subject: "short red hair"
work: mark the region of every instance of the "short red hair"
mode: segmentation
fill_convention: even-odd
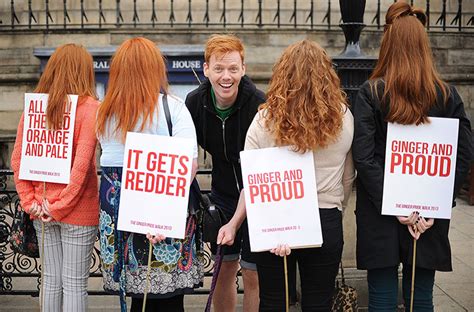
[[[228,34],[225,35],[221,34],[217,34],[211,36],[206,43],[205,52],[205,62],[209,63],[211,55],[219,56],[235,51],[239,52],[243,64],[244,62],[244,47],[242,42],[237,36]]]

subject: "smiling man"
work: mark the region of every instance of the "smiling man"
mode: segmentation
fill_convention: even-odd
[[[240,39],[232,35],[212,35],[206,43],[204,73],[207,78],[200,86],[189,94],[186,99],[186,104],[192,116],[196,128],[198,143],[202,148],[212,156],[212,181],[210,198],[222,211],[229,221],[235,212],[240,192],[243,187],[239,153],[243,150],[247,131],[258,109],[259,105],[265,101],[264,93],[256,88],[252,81],[245,74],[244,48]],[[244,300],[243,304],[245,312],[258,311],[258,280],[255,262],[255,257],[250,251],[250,246],[247,225],[245,221],[235,240],[234,246],[225,247],[223,261],[214,295],[214,311],[218,312],[235,311],[237,297],[235,284],[237,272],[239,268],[239,258],[244,284]],[[214,254],[217,246],[212,246]]]

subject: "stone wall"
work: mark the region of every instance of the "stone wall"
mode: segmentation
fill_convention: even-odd
[[[0,131],[5,132],[14,132],[21,114],[23,93],[33,89],[39,77],[39,59],[33,55],[33,48],[44,47],[54,47],[69,42],[80,43],[87,47],[98,47],[117,46],[126,39],[135,36],[144,36],[156,42],[159,46],[172,45],[193,45],[202,46],[212,31],[206,30],[190,33],[186,30],[165,31],[161,30],[147,31],[121,30],[105,31],[81,32],[56,31],[52,33],[38,31],[6,32],[0,33]],[[240,30],[234,32],[242,38],[246,46],[246,60],[248,73],[264,90],[271,75],[272,66],[285,47],[295,41],[307,38],[318,42],[326,49],[330,55],[338,55],[343,49],[345,41],[341,31],[337,29],[324,31],[294,30],[281,30],[277,31],[269,30]],[[474,112],[474,96],[473,92],[474,78],[474,55],[471,51],[474,47],[474,38],[473,33],[455,33],[431,32],[430,37],[437,66],[443,78],[456,86],[463,97],[466,108],[470,113]],[[363,52],[371,56],[377,56],[381,31],[367,30],[361,34],[361,44]]]

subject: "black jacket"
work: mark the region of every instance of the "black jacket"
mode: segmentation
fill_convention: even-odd
[[[243,150],[247,131],[258,109],[258,106],[265,101],[265,96],[263,92],[257,89],[251,80],[245,75],[241,80],[237,98],[234,104],[235,108],[234,112],[225,120],[221,120],[217,114],[211,98],[211,84],[208,79],[202,83],[199,87],[188,94],[185,103],[192,116],[196,130],[198,143],[200,146],[212,156],[212,191],[224,196],[238,199],[240,191],[243,187],[239,152]]]
[[[401,225],[395,216],[381,216],[387,125],[385,119],[387,108],[381,108],[380,100],[371,90],[372,80],[362,85],[358,94],[353,108],[354,112],[354,136],[352,149],[355,166],[357,170],[357,195],[356,210],[357,232],[357,268],[362,269],[372,269],[396,266],[401,262],[405,264],[411,265],[412,261],[413,240],[407,229],[406,225]],[[465,112],[462,100],[454,87],[450,87],[450,95],[445,106],[439,89],[437,104],[431,108],[428,115],[434,117],[459,118],[459,129],[454,194],[453,200],[458,193],[468,172],[471,156],[471,127]],[[448,240],[449,220],[436,219],[432,228],[423,234],[417,244],[417,267],[445,271],[452,271],[450,245]],[[384,91],[384,85],[381,81],[377,85],[377,93],[380,98]]]

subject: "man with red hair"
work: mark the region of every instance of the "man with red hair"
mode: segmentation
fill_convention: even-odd
[[[244,48],[240,39],[232,35],[212,35],[206,43],[204,73],[207,78],[200,86],[189,94],[186,99],[186,104],[192,116],[196,128],[198,142],[201,147],[212,156],[212,179],[210,199],[221,209],[227,220],[231,219],[236,209],[240,192],[243,186],[239,152],[243,150],[247,131],[258,109],[259,105],[265,101],[265,96],[245,74]],[[250,251],[250,247],[247,224],[244,222],[232,246],[226,247],[224,251],[223,262],[214,294],[214,308],[215,312],[234,311],[237,299],[235,285],[236,277],[239,267],[239,255],[245,289],[243,307],[245,311],[258,311],[258,280],[254,256]],[[212,250],[215,255],[217,246],[213,245]]]

